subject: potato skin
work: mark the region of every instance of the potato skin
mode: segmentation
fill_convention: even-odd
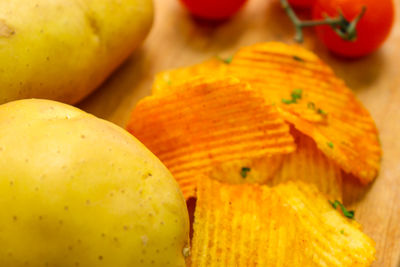
[[[24,266],[37,267],[41,266],[56,267],[90,267],[185,266],[183,251],[187,250],[189,222],[185,201],[173,177],[160,161],[135,138],[119,127],[67,105],[48,100],[20,100],[0,105],[0,243],[0,266],[15,267]]]
[[[43,98],[56,100],[71,104],[76,103],[86,96],[101,84],[134,50],[143,40],[151,28],[153,17],[153,7],[152,0],[79,0],[75,1],[61,0],[13,0],[11,1],[0,1],[0,103],[23,98]]]

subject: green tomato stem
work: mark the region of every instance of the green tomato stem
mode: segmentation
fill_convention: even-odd
[[[287,0],[280,0],[282,7],[283,8],[294,25],[296,33],[294,39],[296,42],[301,43],[304,41],[303,28],[306,27],[312,27],[322,25],[327,25],[331,26],[334,31],[343,39],[347,41],[355,41],[357,37],[356,27],[358,22],[362,18],[366,11],[366,7],[364,5],[359,15],[354,19],[350,22],[344,18],[343,14],[339,11],[339,16],[332,18],[326,15],[323,20],[305,20],[303,21],[299,19]]]

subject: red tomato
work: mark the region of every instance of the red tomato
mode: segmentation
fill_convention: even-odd
[[[194,16],[205,19],[217,20],[224,19],[228,18],[235,14],[244,4],[248,0],[180,0]]]
[[[361,11],[363,6],[367,7],[365,14],[358,23],[356,28],[357,32],[357,38],[354,42],[342,40],[329,26],[319,26],[316,28],[318,36],[327,47],[335,53],[347,57],[358,57],[363,56],[372,52],[379,48],[388,36],[392,26],[394,18],[394,4],[392,0],[316,0],[313,9],[313,20],[322,19],[325,14],[333,17],[338,15],[338,10],[341,10],[345,18],[349,21],[353,20]]]
[[[288,0],[289,4],[294,7],[307,8],[312,7],[312,6],[315,1],[316,0]]]

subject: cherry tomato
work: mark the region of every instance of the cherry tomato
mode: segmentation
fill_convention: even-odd
[[[345,17],[348,21],[353,20],[361,11],[364,5],[366,8],[366,12],[356,26],[357,38],[355,41],[346,41],[342,39],[334,32],[330,26],[318,26],[316,29],[318,36],[327,47],[335,53],[347,57],[358,57],[363,56],[372,52],[379,48],[388,36],[392,27],[394,16],[394,4],[392,0],[316,0],[312,10],[314,20],[323,18],[325,13],[331,17],[336,17],[340,9]]]
[[[225,19],[230,17],[236,13],[244,4],[248,0],[180,0],[194,16],[204,19],[217,20]]]
[[[308,8],[312,7],[312,6],[315,1],[316,0],[288,0],[289,4],[294,7],[304,8]]]

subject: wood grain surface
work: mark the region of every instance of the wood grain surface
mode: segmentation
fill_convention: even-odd
[[[277,0],[250,0],[243,10],[231,20],[216,24],[197,21],[190,17],[177,0],[155,0],[156,15],[153,30],[141,48],[134,53],[106,82],[103,86],[77,106],[87,111],[124,127],[134,106],[138,100],[149,94],[154,75],[159,71],[195,63],[215,55],[228,56],[242,46],[260,42],[276,40],[291,43],[294,32],[290,22],[281,8]],[[361,187],[349,179],[345,187],[345,202],[356,210],[356,218],[364,227],[364,231],[376,241],[377,259],[373,266],[400,266],[400,106],[400,1],[396,0],[396,21],[391,35],[383,47],[373,54],[359,60],[346,60],[331,55],[315,37],[312,29],[306,31],[306,41],[304,45],[315,52],[334,69],[337,75],[346,81],[369,110],[377,123],[384,152],[381,171],[378,178],[371,186]]]

